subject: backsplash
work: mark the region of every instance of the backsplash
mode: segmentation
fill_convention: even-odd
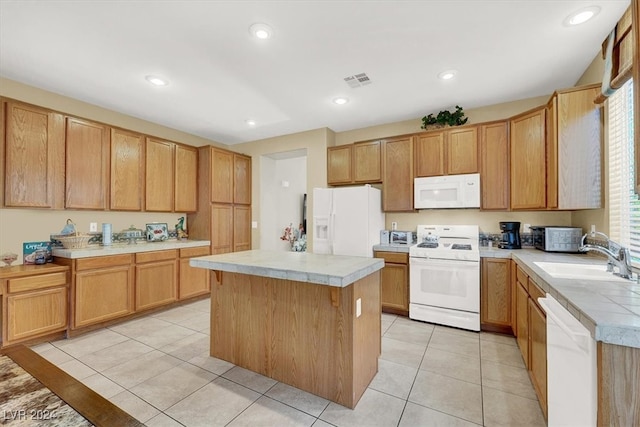
[[[502,233],[479,233],[479,239],[481,247],[487,247],[490,240],[493,247],[498,247],[498,243],[502,240]],[[533,247],[533,233],[520,233],[521,245],[523,247]]]
[[[112,233],[112,243],[130,243],[132,244],[140,242],[146,242],[147,238],[144,233],[140,236],[136,237],[130,237],[127,233],[123,232],[121,233]],[[88,245],[101,245],[103,242],[103,234],[100,232],[93,232],[91,233],[86,233],[92,235],[88,242]],[[51,235],[50,239],[52,243],[52,247],[63,247],[62,243],[58,240],[55,239],[55,235]],[[173,230],[168,230],[169,240],[177,240],[177,232],[174,228]]]

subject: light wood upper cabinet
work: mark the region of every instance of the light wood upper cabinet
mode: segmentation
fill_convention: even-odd
[[[460,129],[452,129],[444,131],[434,131],[417,135],[415,151],[415,165],[417,177],[436,176],[475,173],[479,172],[478,151],[478,131],[476,126],[466,126]]]
[[[508,126],[508,122],[498,122],[480,126],[481,167],[480,171],[481,181],[481,208],[484,210],[509,210],[509,149]]]
[[[251,204],[251,158],[247,156],[235,153],[233,155],[233,166],[234,170],[233,183],[233,203],[249,205]]]
[[[233,203],[234,173],[234,168],[233,153],[225,150],[211,148],[210,152],[211,160],[211,174],[210,178],[211,182],[211,202],[218,203]]]
[[[415,177],[440,176],[445,175],[445,133],[442,131],[421,134],[416,137],[415,150]]]
[[[352,157],[353,145],[343,145],[341,146],[327,148],[327,180],[329,185],[335,185],[353,183],[352,162]]]
[[[593,102],[600,91],[600,85],[589,85],[555,92],[547,106],[546,122],[547,178],[547,209],[583,209],[600,208],[602,203],[602,172],[601,167],[603,132],[601,108]]]
[[[510,131],[511,135],[510,148],[510,194],[511,208],[515,210],[520,209],[546,209],[546,148],[545,125],[545,108],[542,107],[515,117],[510,120]]]
[[[70,117],[66,117],[66,188],[65,207],[72,209],[82,209],[105,210],[108,206],[109,174],[109,143],[110,134],[108,126]]]
[[[476,127],[464,127],[466,128],[447,131],[447,172],[449,175],[456,174],[470,174],[479,172],[478,151],[478,133]]]
[[[145,196],[145,211],[157,211],[172,212],[174,205],[174,158],[175,144],[170,142],[147,137],[146,139]]]
[[[405,137],[402,138],[385,141],[383,145],[383,173],[382,196],[382,207],[384,212],[393,211],[413,211],[413,200],[414,196],[413,192],[414,184],[413,161],[414,137]]]
[[[64,133],[64,118],[61,114],[26,104],[11,101],[6,103],[5,108],[6,119],[5,128],[4,164],[5,168],[4,181],[4,202],[6,206],[14,207],[52,208],[59,209],[64,207],[64,162],[65,158]]]
[[[381,152],[382,148],[381,141],[371,141],[367,142],[354,143],[352,151],[353,157],[353,178],[355,183],[367,183],[380,182],[382,179],[382,161]]]
[[[110,208],[114,210],[139,211],[143,210],[144,186],[145,177],[144,172],[145,151],[143,135],[119,129],[111,128],[111,145]]]
[[[197,148],[177,144],[175,147],[175,170],[174,174],[175,178],[174,195],[174,211],[179,212],[195,212],[198,208],[198,191],[197,187],[198,171],[198,152]]]

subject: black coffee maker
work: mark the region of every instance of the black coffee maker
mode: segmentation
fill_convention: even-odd
[[[499,244],[499,247],[505,249],[521,249],[521,242],[519,232],[521,222],[499,222],[500,229],[502,232],[502,240]]]

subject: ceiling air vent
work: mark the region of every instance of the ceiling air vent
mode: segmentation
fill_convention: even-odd
[[[370,84],[371,84],[371,80],[369,78],[366,74],[367,73],[360,73],[355,75],[349,76],[344,78],[344,81],[352,88],[356,88]]]

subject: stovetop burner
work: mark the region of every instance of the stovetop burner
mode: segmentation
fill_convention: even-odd
[[[469,244],[453,244],[451,248],[453,250],[472,250],[472,246]]]
[[[418,244],[419,249],[420,248],[428,248],[432,249],[434,248],[438,248],[439,244],[436,242],[425,242]]]

